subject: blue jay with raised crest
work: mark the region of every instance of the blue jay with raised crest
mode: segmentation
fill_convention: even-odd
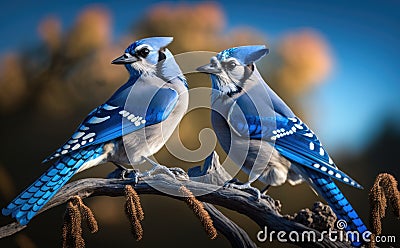
[[[130,73],[129,80],[112,95],[106,102],[95,109],[87,116],[70,139],[43,162],[53,161],[53,165],[37,180],[1,211],[5,215],[12,215],[22,225],[26,225],[45,204],[57,193],[59,189],[77,173],[106,162],[112,162],[126,171],[125,165],[134,165],[142,163],[147,160],[153,164],[153,168],[144,175],[149,175],[157,169],[174,176],[167,168],[147,159],[161,148],[177,126],[185,113],[188,105],[188,87],[185,79],[171,52],[165,47],[172,42],[173,37],[152,37],[139,40],[131,44],[125,51],[123,55],[112,61],[113,64],[123,64]]]
[[[265,46],[242,46],[225,50],[212,57],[210,63],[196,69],[199,71],[210,74],[212,82],[212,124],[220,144],[231,159],[240,166],[243,171],[249,174],[249,181],[243,184],[238,184],[234,182],[227,182],[224,186],[239,189],[249,189],[256,193],[258,198],[271,186],[277,186],[282,184],[286,181],[293,185],[306,181],[317,193],[323,197],[332,208],[339,219],[345,220],[348,224],[348,230],[357,231],[361,234],[368,230],[355,211],[336,185],[334,179],[362,190],[362,186],[338,168],[325,150],[317,137],[311,129],[297,117],[285,103],[265,82],[256,68],[255,63],[269,52]],[[266,188],[261,192],[250,185],[257,180],[266,184]]]

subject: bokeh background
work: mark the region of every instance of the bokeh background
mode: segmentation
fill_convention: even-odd
[[[119,55],[134,40],[149,36],[163,35],[176,37],[169,49],[175,54],[187,51],[217,51],[233,46],[249,44],[266,44],[270,49],[270,54],[258,63],[259,70],[272,87],[317,134],[340,168],[360,182],[366,189],[362,191],[344,185],[340,186],[364,221],[368,222],[368,191],[378,173],[389,172],[399,179],[400,115],[399,49],[400,39],[400,3],[396,1],[252,1],[234,3],[234,1],[211,2],[103,1],[16,1],[0,2],[0,128],[1,146],[0,167],[0,207],[4,207],[22,190],[44,172],[49,165],[41,165],[41,161],[66,140],[89,111],[109,97],[129,77],[123,67],[110,65],[110,61]],[[166,246],[221,247],[230,245],[222,235],[215,240],[209,240],[195,216],[182,202],[163,197],[141,196],[145,214],[143,241],[138,242],[130,235],[128,222],[123,215],[123,198],[96,197],[85,201],[94,211],[101,230],[93,235],[85,233],[86,247],[105,247],[129,245],[139,247]],[[61,245],[61,229],[64,206],[60,206],[32,220],[28,228],[18,234],[0,241],[0,247],[55,247]],[[283,203],[282,213],[291,214],[312,205],[319,198],[305,185],[293,187],[285,185],[270,190],[271,195]],[[185,117],[179,130],[184,144],[191,149],[199,147],[198,134],[201,129],[210,126],[208,109],[192,111]],[[229,210],[222,209],[255,239],[259,228],[249,219]],[[166,165],[188,168],[194,165],[177,160],[165,148],[155,156]],[[383,233],[399,236],[400,223],[389,213],[383,224]],[[192,74],[188,76],[190,88],[210,85],[207,75]],[[114,168],[110,164],[83,173],[75,178],[94,176],[103,177]],[[0,216],[0,226],[11,222],[11,218]],[[223,161],[225,155],[218,145],[217,149]],[[271,244],[258,244],[263,247]]]

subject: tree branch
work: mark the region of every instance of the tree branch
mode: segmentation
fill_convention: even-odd
[[[111,179],[90,178],[74,181],[64,186],[44,207],[38,214],[42,213],[54,207],[66,202],[73,196],[80,196],[82,199],[95,196],[109,196],[113,197],[124,196],[125,185],[130,184],[134,187],[138,194],[151,194],[160,195],[182,200],[184,199],[178,196],[180,187],[184,185],[186,188],[195,193],[200,201],[221,206],[238,212],[247,216],[257,223],[263,231],[266,226],[269,231],[284,231],[288,233],[295,230],[300,236],[302,232],[311,231],[315,233],[317,238],[322,236],[320,232],[295,222],[289,220],[281,216],[274,200],[267,195],[257,202],[252,195],[246,192],[233,189],[225,188],[218,186],[223,180],[219,179],[217,174],[221,174],[222,178],[227,176],[221,171],[222,167],[217,161],[218,157],[214,152],[205,163],[203,171],[213,176],[207,177],[202,177],[202,181],[212,181],[218,185],[201,182],[196,182],[195,176],[188,180],[181,181],[163,174],[157,174],[139,181],[136,185],[133,180]],[[254,243],[243,230],[217,210],[212,205],[204,204],[215,222],[216,228],[232,242],[229,238],[234,238],[237,248],[241,242],[246,247],[255,247]],[[351,247],[348,243],[333,242],[326,238],[321,241],[301,243],[290,242],[302,247]],[[6,237],[18,232],[26,227],[15,222],[0,228],[0,238]],[[175,195],[166,194],[156,189],[171,192],[176,192]],[[194,175],[193,170],[188,173]],[[231,235],[226,233],[231,232]]]

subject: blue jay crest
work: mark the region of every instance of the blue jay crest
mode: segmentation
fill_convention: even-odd
[[[223,51],[217,54],[217,59],[221,61],[227,60],[227,59],[232,57],[237,59],[242,65],[248,65],[253,63],[257,61],[267,54],[268,54],[269,51],[265,46],[261,45],[258,45],[254,46],[245,46],[230,48]]]

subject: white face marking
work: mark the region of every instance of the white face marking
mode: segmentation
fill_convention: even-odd
[[[156,65],[154,65],[150,63],[145,59],[147,58],[142,58],[141,56],[137,56],[139,57],[139,61],[138,61],[131,63],[131,67],[135,70],[140,72],[145,76],[153,74],[156,72]],[[152,47],[146,44],[144,44],[137,46],[135,49],[135,53],[139,53],[141,49],[147,48],[151,53],[154,49]]]
[[[216,64],[216,67],[220,69],[221,73],[213,74],[218,77],[217,83],[218,85],[219,90],[225,95],[239,90],[238,86],[240,83],[240,79],[243,78],[244,71],[244,67],[243,66],[239,66],[240,64],[235,58],[231,58],[221,61],[219,61],[216,57],[212,57],[210,62]],[[236,67],[232,70],[231,71],[226,69],[227,68],[223,68],[222,63],[235,63]]]

